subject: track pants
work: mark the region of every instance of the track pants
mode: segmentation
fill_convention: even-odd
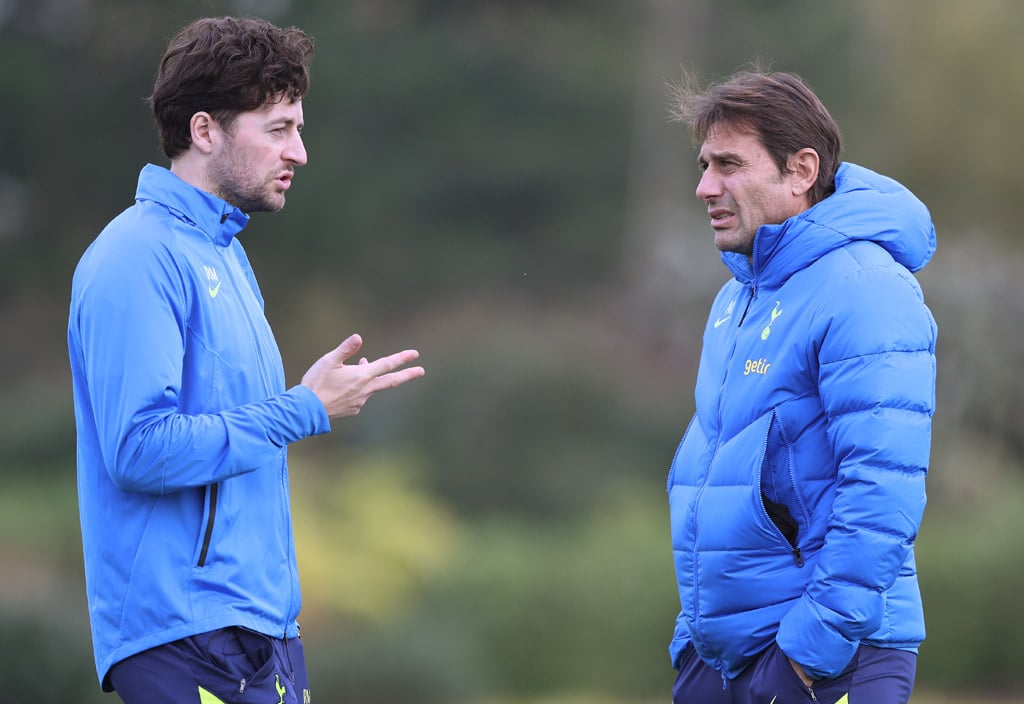
[[[807,704],[814,701],[823,704],[907,704],[913,687],[916,669],[916,656],[913,652],[861,645],[847,668],[835,678],[817,681],[809,688],[804,685],[781,650],[774,643],[764,651],[734,680],[724,680],[722,674],[705,664],[697,655],[691,643],[682,653],[679,672],[673,690],[673,704]]]
[[[125,704],[312,704],[302,645],[298,638],[282,640],[242,628],[232,627],[188,637],[132,656],[114,665],[109,674],[110,682]]]

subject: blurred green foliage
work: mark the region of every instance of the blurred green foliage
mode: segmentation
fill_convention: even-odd
[[[929,506],[917,553],[929,628],[917,678],[921,692],[1019,688],[1024,613],[1019,606],[1024,460],[1021,301],[1016,131],[1024,104],[1019,76],[1024,46],[1015,40],[1024,10],[1006,0],[886,2],[603,0],[186,0],[6,0],[0,7],[0,89],[9,101],[0,121],[0,376],[0,531],[0,651],[6,693],[14,702],[102,702],[92,671],[75,499],[74,430],[64,337],[71,272],[82,251],[108,220],[130,202],[140,166],[163,162],[144,102],[165,42],[177,27],[203,14],[255,14],[310,30],[318,44],[304,136],[310,155],[281,214],[255,217],[244,235],[292,381],[350,331],[363,333],[368,357],[416,346],[428,371],[424,380],[372,400],[363,414],[291,449],[296,532],[305,591],[304,634],[317,702],[555,704],[665,701],[672,679],[666,648],[677,610],[663,488],[672,453],[688,419],[699,338],[710,297],[724,279],[695,198],[694,156],[680,127],[668,124],[665,87],[686,66],[713,80],[756,60],[804,75],[832,109],[845,133],[848,158],[905,180],[932,208],[939,231],[940,252],[920,277],[940,327],[938,409]]]

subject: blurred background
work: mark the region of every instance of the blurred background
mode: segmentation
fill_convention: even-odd
[[[318,704],[642,704],[668,701],[673,676],[666,650],[677,610],[664,486],[670,459],[690,415],[700,336],[712,297],[726,277],[696,197],[696,159],[682,126],[668,124],[666,86],[688,68],[713,81],[758,60],[802,75],[827,103],[846,134],[846,157],[907,183],[931,208],[939,234],[939,253],[919,277],[940,328],[938,397],[928,509],[917,549],[930,636],[921,650],[915,703],[1024,700],[1024,604],[1024,365],[1020,126],[1024,121],[1024,6],[1012,0],[634,0],[0,0],[0,385],[0,676],[6,701],[85,704],[114,701],[95,682],[86,612],[75,487],[75,434],[65,336],[71,274],[79,256],[108,220],[132,202],[138,171],[146,161],[164,164],[144,101],[169,36],[200,15],[246,14],[307,28],[318,44],[304,134],[310,157],[280,214],[255,216],[244,236],[293,385],[313,360],[357,330],[370,357],[417,346],[428,373],[424,380],[372,399],[361,415],[291,449],[295,522],[306,605],[301,620]]]

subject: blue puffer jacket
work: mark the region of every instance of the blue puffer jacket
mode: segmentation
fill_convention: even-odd
[[[815,678],[835,676],[848,664],[859,644],[915,650],[926,635],[912,547],[925,509],[925,484],[934,403],[936,326],[912,273],[927,264],[935,250],[935,233],[927,208],[899,183],[847,162],[838,169],[835,194],[779,225],[761,227],[755,238],[752,260],[727,252],[722,258],[735,276],[718,292],[705,331],[695,394],[696,410],[674,458],[668,481],[673,549],[681,606],[670,651],[673,664],[690,641],[704,661],[732,679],[773,640]]]
[[[166,169],[149,164],[140,175],[135,204],[113,220],[84,254],[74,275],[68,335],[78,435],[78,485],[87,590],[97,671],[106,690],[109,667],[132,654],[187,636],[227,626],[241,626],[279,637],[295,637],[301,600],[291,526],[286,451],[288,443],[331,429],[323,403],[304,385],[286,390],[281,357],[263,311],[263,299],[237,237],[249,218],[225,202],[186,184]]]

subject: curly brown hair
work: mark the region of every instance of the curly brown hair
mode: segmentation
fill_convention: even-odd
[[[313,52],[312,38],[296,27],[280,28],[265,20],[253,18],[220,17],[199,19],[184,27],[170,42],[160,63],[152,95],[148,99],[156,124],[162,150],[172,160],[186,151],[191,144],[190,121],[195,113],[205,111],[228,130],[239,113],[257,109],[271,100],[301,100],[309,90],[309,66]]]

